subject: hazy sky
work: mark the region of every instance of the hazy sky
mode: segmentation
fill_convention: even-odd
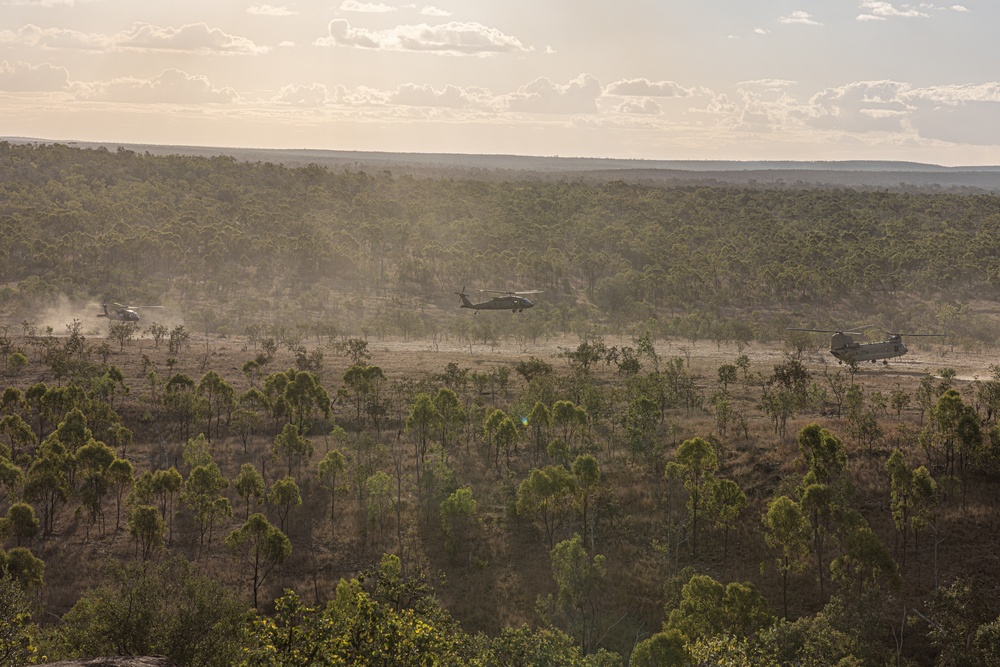
[[[1000,0],[960,0],[961,4],[858,0],[439,0],[413,3],[400,0],[271,1],[191,0],[0,0],[0,136],[25,136],[49,139],[220,146],[677,159],[909,160],[947,165],[1000,164]]]

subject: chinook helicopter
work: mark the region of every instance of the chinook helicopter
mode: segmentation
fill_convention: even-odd
[[[514,312],[523,312],[524,309],[535,306],[525,295],[539,294],[541,290],[515,291],[485,290],[477,290],[482,293],[500,294],[504,296],[496,296],[487,301],[479,303],[474,303],[470,301],[463,285],[463,290],[457,294],[461,300],[460,307],[477,310],[510,310]]]
[[[117,303],[111,304],[115,307],[110,309],[107,303],[99,304],[104,311],[96,316],[108,318],[110,321],[133,322],[139,322],[140,316],[136,309],[163,308],[163,306],[127,306]]]
[[[906,355],[909,349],[903,344],[902,336],[921,337],[943,337],[945,334],[901,333],[894,333],[884,332],[886,337],[883,341],[868,343],[860,343],[855,340],[854,336],[863,336],[865,330],[871,328],[870,324],[850,331],[823,330],[803,328],[788,328],[789,331],[801,331],[833,334],[830,340],[830,353],[838,359],[838,363],[855,363],[867,361],[874,363],[878,360],[882,360],[884,365],[888,363],[888,359]]]

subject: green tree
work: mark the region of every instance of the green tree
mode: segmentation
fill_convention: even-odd
[[[227,537],[225,542],[234,559],[239,561],[251,569],[253,606],[258,609],[258,592],[263,583],[274,567],[282,562],[291,552],[291,543],[282,531],[275,527],[260,513],[255,513],[247,519],[243,526],[232,531]]]
[[[718,459],[710,443],[702,438],[693,438],[683,442],[678,449],[674,461],[667,464],[665,474],[668,479],[680,479],[689,495],[687,505],[691,515],[692,527],[692,553],[697,557],[697,543],[699,512],[704,504],[710,497],[712,487],[715,482],[714,473],[718,467]]]
[[[30,543],[38,535],[40,523],[35,514],[33,506],[27,503],[19,502],[11,505],[7,512],[7,521],[16,546],[20,547],[24,543]]]
[[[664,625],[665,630],[676,629],[686,637],[688,644],[722,635],[734,636],[739,639],[754,639],[761,630],[769,627],[774,621],[774,617],[765,599],[752,584],[735,582],[724,585],[705,575],[693,575],[682,588],[679,602],[676,608],[667,610],[667,619]]]
[[[729,533],[748,506],[747,496],[734,481],[727,479],[719,479],[711,488],[711,493],[707,503],[707,510],[710,516],[714,518],[716,528],[721,528],[724,532],[724,549],[723,558],[726,559],[728,554],[728,539]]]
[[[528,476],[518,487],[516,507],[519,514],[529,516],[542,523],[550,549],[555,547],[555,534],[565,521],[575,494],[575,478],[563,466],[548,466],[544,468],[531,470]]]
[[[593,523],[596,519],[589,512],[589,506],[591,497],[597,490],[601,475],[599,464],[591,454],[582,454],[575,459],[572,466],[572,472],[575,479],[578,499],[582,514],[582,523],[585,537],[589,529],[591,551],[594,551],[594,528]]]
[[[39,650],[36,644],[37,628],[32,621],[32,607],[30,596],[23,586],[10,577],[4,576],[0,578],[0,666],[11,667],[35,663]]]
[[[138,505],[131,508],[127,516],[127,522],[128,532],[132,537],[135,544],[136,554],[141,556],[143,561],[149,560],[152,556],[153,552],[162,546],[165,529],[165,523],[162,516],[157,508],[150,505]]]
[[[769,546],[780,550],[780,555],[776,561],[777,567],[782,576],[783,617],[788,618],[787,583],[788,573],[802,569],[803,559],[807,552],[809,539],[809,525],[799,505],[785,495],[772,500],[762,519],[765,530],[765,541]]]
[[[214,527],[221,518],[232,516],[232,510],[228,499],[221,495],[221,491],[229,487],[229,481],[221,472],[215,462],[197,466],[192,470],[184,484],[184,500],[194,512],[196,522],[199,528],[199,551],[203,548],[207,538],[210,545]]]
[[[215,370],[209,370],[203,377],[198,386],[198,390],[205,399],[206,405],[205,413],[208,420],[206,433],[210,440],[212,436],[212,421],[214,416],[216,422],[215,433],[217,438],[220,434],[221,423],[223,414],[231,414],[235,404],[234,398],[235,394],[235,388],[225,380]]]
[[[605,558],[601,555],[594,555],[592,560],[583,545],[579,534],[570,539],[560,542],[550,552],[553,574],[557,587],[557,595],[539,599],[538,607],[544,610],[555,619],[560,620],[578,641],[586,654],[593,651],[596,647],[601,595],[604,587],[605,569]]]
[[[245,463],[241,465],[240,471],[233,483],[234,489],[237,493],[245,502],[245,520],[249,519],[249,511],[252,499],[255,505],[259,504],[266,491],[264,479],[258,470],[251,463]]]
[[[317,475],[322,486],[331,492],[331,501],[330,520],[334,523],[336,516],[336,495],[348,491],[344,484],[338,485],[338,479],[345,475],[347,462],[343,454],[338,449],[331,449],[319,463],[317,469]]]
[[[426,393],[421,392],[417,394],[411,407],[405,423],[406,432],[414,434],[415,444],[416,478],[419,485],[420,471],[424,463],[427,447],[432,432],[441,425],[443,418],[431,397]]]
[[[293,472],[299,469],[303,463],[307,463],[311,457],[314,451],[313,445],[309,439],[302,436],[298,426],[292,423],[287,423],[281,432],[275,438],[272,450],[275,460],[284,460],[287,468],[287,475],[291,476]]]
[[[286,524],[292,505],[302,505],[302,500],[298,485],[291,476],[286,476],[275,481],[268,492],[267,497],[268,502],[278,510],[280,522],[280,530],[285,532]]]
[[[684,667],[689,664],[690,657],[686,647],[687,641],[683,634],[674,627],[657,633],[637,644],[632,652],[629,663],[629,667]]]
[[[477,504],[470,487],[464,487],[456,490],[443,501],[440,506],[440,515],[443,529],[446,536],[446,548],[452,556],[457,556],[463,545],[470,540],[478,524],[478,520],[476,512]]]

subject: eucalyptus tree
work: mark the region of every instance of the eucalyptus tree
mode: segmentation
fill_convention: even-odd
[[[692,553],[697,557],[697,544],[699,513],[711,497],[712,487],[716,482],[714,474],[718,467],[718,460],[712,445],[705,439],[697,437],[683,442],[677,450],[674,461],[669,462],[665,469],[665,476],[669,479],[679,479],[688,493],[688,508],[691,516],[692,528]]]
[[[518,487],[516,504],[517,512],[522,515],[528,516],[541,523],[550,549],[555,546],[555,534],[564,525],[573,502],[576,489],[576,478],[563,466],[548,466],[533,469]]]
[[[781,550],[776,562],[778,570],[781,574],[782,583],[783,617],[788,618],[788,599],[787,594],[789,573],[800,570],[803,566],[804,558],[808,551],[809,533],[809,524],[798,503],[786,496],[781,496],[771,500],[766,513],[761,517],[765,530],[765,541],[770,547]]]
[[[285,560],[291,554],[291,542],[281,530],[270,524],[264,515],[256,512],[239,528],[233,530],[226,538],[225,542],[233,557],[251,570],[251,585],[254,609],[258,608],[258,592],[273,568]]]
[[[244,501],[245,505],[245,520],[249,519],[250,514],[249,510],[252,502],[255,505],[259,504],[265,493],[265,483],[262,476],[255,466],[249,463],[243,463],[237,476],[233,481],[233,488]]]

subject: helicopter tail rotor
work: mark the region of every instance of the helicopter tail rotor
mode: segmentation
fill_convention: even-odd
[[[473,306],[473,305],[466,295],[464,285],[461,292],[454,293],[459,296],[461,303],[460,307],[465,308],[469,308]]]

